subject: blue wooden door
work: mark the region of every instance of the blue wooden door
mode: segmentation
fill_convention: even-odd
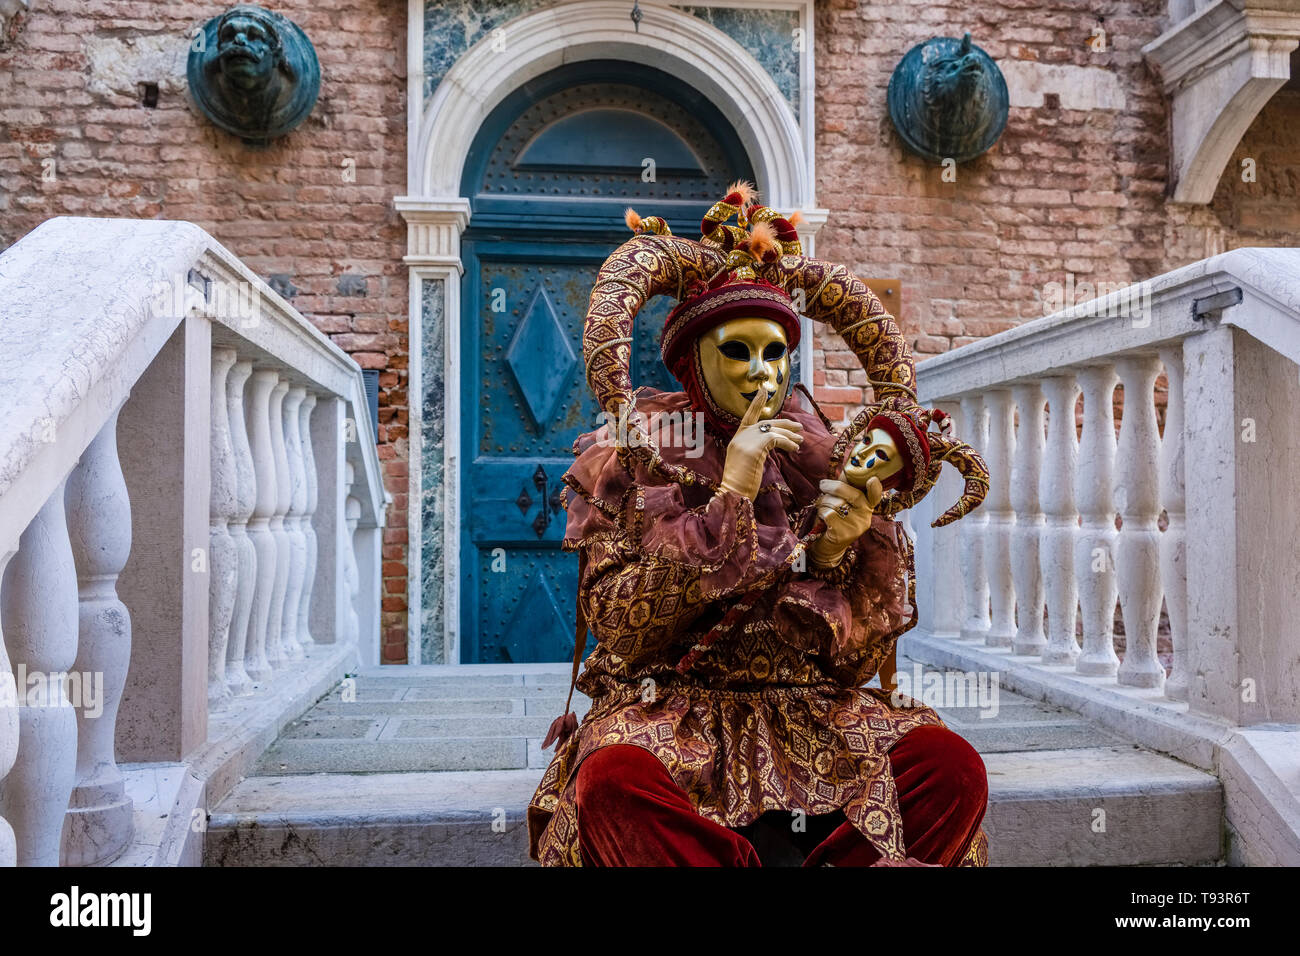
[[[698,220],[732,179],[753,176],[739,140],[707,101],[660,71],[619,63],[589,62],[549,73],[508,98],[486,121],[467,163],[463,188],[472,198],[472,221],[462,243],[461,378],[462,437],[460,589],[462,662],[560,661],[573,656],[577,556],[560,549],[566,518],[559,496],[575,437],[595,426],[598,411],[585,380],[581,351],[582,328],[590,288],[605,257],[629,235],[621,219],[626,205],[668,218],[676,233],[698,235]],[[658,339],[672,300],[660,298],[638,315],[633,372],[634,383],[678,389],[659,357]]]

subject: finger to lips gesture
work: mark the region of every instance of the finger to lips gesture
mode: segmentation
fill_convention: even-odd
[[[742,418],[736,431],[728,445],[721,486],[753,499],[757,494],[767,456],[775,447],[790,452],[797,451],[803,442],[802,424],[790,419],[759,420],[767,400],[766,391],[761,385]]]

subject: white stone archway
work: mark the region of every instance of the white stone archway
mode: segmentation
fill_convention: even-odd
[[[645,5],[639,31],[631,29],[627,4],[618,0],[579,0],[523,15],[477,43],[446,74],[424,110],[407,183],[414,196],[458,197],[462,168],[475,135],[488,114],[508,95],[533,78],[562,65],[589,59],[622,59],[656,67],[679,77],[710,99],[734,126],[752,160],[765,199],[782,210],[812,206],[812,171],[799,123],[775,82],[749,52],[724,33],[700,19],[669,7]]]
[[[802,40],[799,119],[772,77],[745,47],[704,20],[665,5],[642,3],[639,29],[632,28],[628,4],[619,0],[574,0],[523,14],[479,40],[455,62],[426,101],[424,91],[422,0],[410,0],[408,63],[408,195],[394,199],[408,226],[407,264],[410,269],[409,485],[408,508],[408,661],[420,662],[421,627],[429,601],[440,601],[445,662],[458,662],[460,651],[458,585],[455,564],[459,552],[460,500],[457,479],[461,462],[460,440],[459,319],[460,236],[470,221],[469,198],[459,194],[463,169],[476,134],[494,107],[527,82],[559,66],[592,59],[625,60],[655,67],[680,78],[706,96],[733,126],[751,160],[764,201],[784,212],[800,211],[805,218],[800,230],[809,252],[828,213],[815,204],[812,3],[783,2],[782,6],[801,8]],[[433,465],[423,455],[425,381],[440,371],[443,383],[441,483],[436,493],[442,520],[440,551],[444,556],[441,595],[422,593],[435,583],[424,579],[422,497],[429,493],[424,477]],[[434,282],[441,319],[443,369],[423,368],[426,284]],[[811,368],[813,335],[806,334],[803,343],[802,367]]]
[[[1165,90],[1171,101],[1171,201],[1203,205],[1211,202],[1233,152],[1263,107],[1290,78],[1290,56],[1300,42],[1300,0],[1215,0],[1181,11],[1185,16],[1142,49],[1163,77]]]

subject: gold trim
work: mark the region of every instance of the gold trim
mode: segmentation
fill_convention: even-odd
[[[631,343],[634,339],[630,337],[619,337],[600,344],[591,351],[587,358],[588,362],[605,349],[620,344]]]

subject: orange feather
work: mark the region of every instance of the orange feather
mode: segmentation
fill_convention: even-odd
[[[761,260],[765,260],[769,253],[779,255],[780,251],[776,230],[770,222],[758,222],[751,228],[747,245],[748,249],[752,255]]]

